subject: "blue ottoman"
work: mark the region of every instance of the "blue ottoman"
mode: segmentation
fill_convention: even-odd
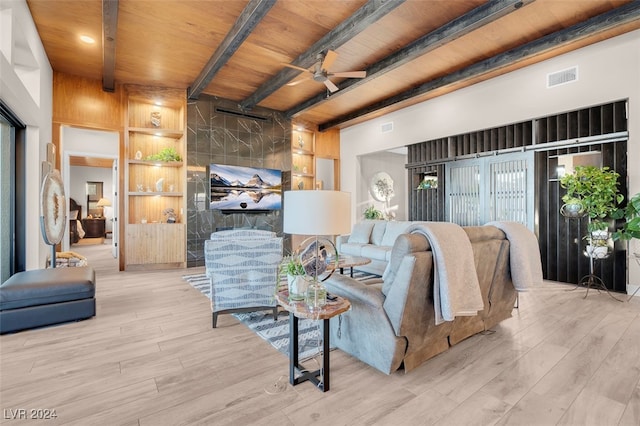
[[[65,322],[85,319],[95,316],[95,271],[89,267],[77,267],[75,268],[60,268],[33,270],[16,273],[0,286],[0,334]]]

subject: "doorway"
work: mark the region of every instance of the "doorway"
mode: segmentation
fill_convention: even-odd
[[[73,224],[79,235],[63,239],[62,250],[75,252],[87,258],[88,263],[95,269],[118,270],[118,239],[118,176],[117,172],[119,143],[119,133],[62,126],[61,143],[63,178],[69,206],[77,206],[77,216]]]

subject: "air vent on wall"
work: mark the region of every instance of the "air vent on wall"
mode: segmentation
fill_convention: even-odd
[[[260,116],[258,115],[245,113],[228,109],[216,107],[214,112],[231,115],[238,117],[253,119],[263,121],[267,121],[270,119],[267,117]]]
[[[389,122],[381,125],[381,133],[388,133],[393,131],[393,122]]]
[[[547,74],[547,88],[555,87],[561,85],[571,83],[578,80],[578,68],[579,67],[576,66],[563,70]]]

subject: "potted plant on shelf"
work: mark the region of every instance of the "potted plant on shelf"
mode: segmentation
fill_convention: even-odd
[[[606,219],[612,217],[618,210],[617,206],[624,198],[618,189],[618,182],[619,174],[607,167],[583,166],[576,166],[573,173],[563,176],[560,181],[561,186],[567,190],[562,199],[565,204],[572,202],[581,204],[585,214],[589,216],[588,231],[591,233],[595,231],[606,231],[608,227]]]
[[[308,286],[308,283],[305,278],[305,270],[299,259],[295,256],[291,255],[285,261],[282,265],[282,271],[287,277],[288,291],[290,300],[303,300]]]
[[[609,251],[608,242],[608,233],[594,238],[593,235],[588,239],[589,243],[586,247],[586,251],[589,256],[595,259],[602,259],[608,256]]]
[[[183,161],[181,157],[178,153],[175,148],[171,147],[161,149],[158,153],[147,156],[145,160],[153,161],[170,162],[178,162]]]

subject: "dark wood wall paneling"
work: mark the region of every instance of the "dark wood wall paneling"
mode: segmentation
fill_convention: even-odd
[[[545,144],[565,141],[568,146],[577,139],[614,134],[627,131],[626,100],[615,102],[507,125],[424,142],[408,146],[409,202],[409,220],[445,221],[445,195],[444,164],[457,158],[467,158],[492,152],[501,152],[538,145],[543,149]],[[589,271],[589,259],[583,254],[587,220],[568,220],[560,215],[561,198],[564,193],[557,179],[553,179],[558,155],[599,150],[602,154],[603,164],[620,174],[620,191],[627,197],[627,140],[612,142],[605,140],[551,150],[541,150],[535,154],[536,215],[545,279],[577,284]],[[614,251],[608,259],[595,261],[595,273],[603,279],[607,288],[622,292],[626,291],[626,252],[623,244],[616,243]],[[429,190],[415,190],[425,174],[438,175],[438,188]],[[611,223],[611,229],[615,229],[616,224]]]
[[[561,188],[556,175],[558,156],[590,152],[601,152],[602,164],[620,174],[619,185],[620,192],[627,197],[627,141],[623,140],[616,142],[606,142],[566,147],[545,151],[541,151],[536,154],[536,186],[539,239],[542,255],[544,278],[569,283],[577,283],[589,273],[589,259],[584,253],[586,241],[588,218],[568,219],[559,214],[565,190]],[[543,143],[613,134],[627,131],[626,100],[613,103],[587,108],[537,120],[537,135],[538,143]],[[594,261],[594,273],[601,278],[609,289],[621,292],[626,292],[626,246],[618,241],[610,258]],[[614,230],[622,224],[610,221],[610,230]]]

